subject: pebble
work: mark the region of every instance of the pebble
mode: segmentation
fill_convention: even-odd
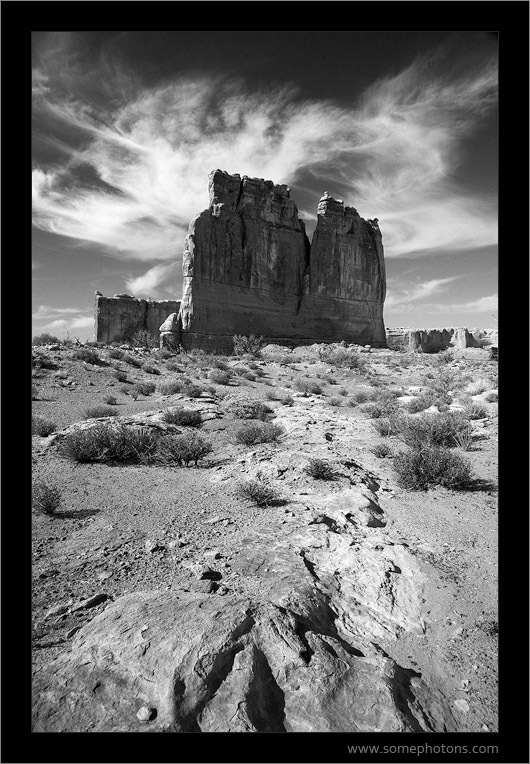
[[[138,711],[136,715],[140,722],[149,722],[155,717],[156,713],[156,709],[152,707],[148,706],[142,706]]]
[[[69,607],[68,605],[58,605],[53,607],[49,610],[44,617],[47,619],[56,616],[62,615],[68,611]]]
[[[458,699],[454,701],[454,706],[460,711],[466,715],[469,711],[469,706],[468,702],[464,699]]]
[[[73,612],[84,609],[88,609],[100,604],[110,598],[108,594],[103,592],[95,595],[79,603],[75,606],[70,609]]]
[[[73,637],[81,628],[81,626],[75,626],[66,633],[66,639],[69,639]]]

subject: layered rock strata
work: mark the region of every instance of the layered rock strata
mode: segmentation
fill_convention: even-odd
[[[172,300],[156,301],[135,298],[126,294],[116,294],[112,297],[106,297],[96,290],[95,295],[94,320],[94,340],[101,342],[110,343],[115,341],[120,342],[131,340],[135,333],[140,330],[145,330],[158,339],[160,326],[171,313],[178,313],[181,302]]]
[[[210,176],[210,207],[192,220],[186,241],[183,263],[184,288],[180,313],[183,346],[230,350],[234,334],[262,334],[267,341],[289,344],[341,341],[386,345],[382,313],[385,294],[385,272],[381,235],[376,222],[362,220],[356,211],[326,194],[319,203],[317,226],[311,246],[287,186],[215,170]]]
[[[392,349],[430,353],[437,352],[453,347],[462,349],[470,347],[481,347],[485,344],[490,344],[483,341],[481,337],[478,338],[464,326],[459,328],[439,329],[390,328],[386,330],[386,339],[388,347]]]

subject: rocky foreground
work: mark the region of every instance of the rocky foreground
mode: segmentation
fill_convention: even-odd
[[[36,518],[36,537],[63,524],[53,554],[48,558],[39,541],[35,569],[35,606],[38,654],[34,682],[34,731],[450,731],[495,728],[495,692],[489,665],[495,649],[483,614],[492,612],[494,589],[494,506],[483,492],[465,494],[441,488],[401,497],[387,459],[376,459],[367,447],[376,439],[369,419],[344,403],[352,380],[356,390],[372,388],[377,375],[388,376],[395,353],[380,351],[370,354],[371,378],[298,356],[255,363],[266,375],[220,397],[206,390],[199,399],[179,394],[156,397],[150,410],[124,412],[119,420],[130,426],[162,427],[165,407],[181,402],[202,415],[202,432],[221,445],[200,469],[92,464],[70,466],[57,450],[67,433],[93,427],[97,420],[72,421],[46,438],[35,438],[36,469],[41,475],[62,474],[72,495],[84,484],[90,507],[101,510],[84,519]],[[295,391],[290,406],[267,398],[284,433],[279,441],[243,448],[231,439],[230,398],[252,393],[257,399],[272,384],[276,393],[286,392],[303,371],[344,386],[343,401]],[[237,480],[259,477],[279,487],[282,500],[263,508],[251,507],[232,492]],[[80,369],[73,363],[68,368],[79,396],[90,377],[100,386],[110,378],[108,368]],[[496,404],[486,404],[487,418],[473,424],[476,447],[484,452],[484,438],[492,438]],[[314,479],[303,471],[311,457],[325,457],[334,468],[331,480]],[[421,379],[420,361],[413,369],[393,366],[394,381]],[[484,586],[473,592],[471,581],[478,574],[486,578]],[[481,564],[468,580],[465,567]],[[77,510],[85,506],[76,493]],[[454,364],[466,367],[464,355]],[[200,359],[194,372],[200,378]]]

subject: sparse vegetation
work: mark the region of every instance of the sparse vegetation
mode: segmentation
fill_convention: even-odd
[[[296,390],[305,394],[306,395],[318,395],[322,394],[322,388],[320,384],[308,378],[300,377],[294,381],[293,385]]]
[[[53,516],[56,512],[62,501],[62,492],[56,485],[47,483],[41,480],[34,482],[32,486],[32,506],[38,511],[45,514]]]
[[[152,460],[156,452],[160,432],[144,427],[136,427],[106,423],[98,423],[92,427],[72,433],[66,435],[60,445],[59,449],[61,454],[66,457],[82,463],[95,462],[143,462]]]
[[[111,359],[118,360],[123,359],[125,354],[124,351],[118,348],[110,347],[108,350],[108,355]]]
[[[360,355],[358,350],[354,348],[331,346],[321,346],[318,351],[318,356],[321,361],[340,368],[363,369],[366,365],[366,360]]]
[[[123,358],[123,361],[136,368],[140,368],[142,367],[143,361],[137,358],[131,354],[125,354]]]
[[[199,460],[213,451],[213,445],[196,433],[186,433],[181,435],[167,435],[159,439],[156,454],[156,461],[161,464],[171,466],[175,465],[188,467],[192,462],[197,466]]]
[[[496,390],[492,390],[485,395],[485,400],[488,402],[498,402],[498,391]]]
[[[421,414],[417,417],[410,416],[402,417],[399,421],[399,436],[404,443],[412,448],[418,448],[425,445],[440,446],[451,448],[455,446],[455,436],[470,429],[469,419],[459,412],[445,412],[434,414]]]
[[[60,344],[60,340],[55,336],[48,333],[41,333],[41,334],[34,336],[32,342],[33,346],[40,346],[50,344]]]
[[[158,382],[157,387],[157,391],[162,395],[172,395],[185,392],[187,387],[191,385],[191,380],[187,377],[182,377],[180,378],[176,378],[164,379]]]
[[[208,374],[208,379],[217,384],[224,385],[230,385],[231,375],[229,372],[218,369],[212,369]]]
[[[139,347],[148,349],[152,349],[157,348],[159,343],[158,339],[147,330],[143,329],[135,332],[131,340],[132,345],[135,347]]]
[[[310,458],[308,465],[303,469],[306,473],[315,479],[326,480],[333,480],[335,473],[331,465],[327,461],[317,458]]]
[[[464,407],[464,415],[471,420],[475,420],[485,418],[488,416],[488,412],[485,406],[477,402],[473,402]]]
[[[338,407],[342,406],[343,401],[338,397],[331,397],[328,401],[329,405],[334,407]]]
[[[273,442],[278,440],[281,435],[283,434],[284,430],[280,425],[258,421],[250,421],[237,430],[236,435],[236,442],[242,444],[249,446],[259,443]]]
[[[145,364],[141,367],[144,372],[145,372],[149,374],[156,375],[160,375],[161,373],[160,369],[150,364]]]
[[[117,412],[113,408],[112,406],[98,405],[94,405],[96,406],[88,407],[84,412],[85,418],[99,418],[103,417],[116,416]]]
[[[238,495],[243,498],[252,500],[257,506],[262,507],[269,506],[282,501],[282,496],[272,484],[261,477],[257,477],[256,479],[250,480],[240,484],[237,489]]]
[[[430,486],[438,485],[454,489],[464,489],[469,488],[472,481],[472,470],[469,460],[443,447],[423,445],[419,448],[412,448],[407,451],[398,453],[394,456],[393,465],[400,486],[414,490],[427,490]]]
[[[118,405],[117,404],[117,398],[113,395],[107,395],[104,399],[104,403],[110,406]]]
[[[369,450],[378,458],[383,458],[387,457],[392,456],[393,452],[389,445],[385,443],[381,443],[374,446]]]
[[[38,435],[41,437],[47,437],[56,430],[56,423],[43,417],[39,416],[32,416],[32,434]]]
[[[127,382],[127,376],[126,372],[118,370],[117,369],[114,373],[114,377],[120,382]]]
[[[262,336],[258,338],[253,334],[248,336],[240,335],[233,335],[233,351],[234,355],[241,356],[247,354],[256,357],[260,357],[262,349],[265,343]]]
[[[150,395],[155,392],[156,388],[155,383],[151,382],[136,382],[133,386],[133,390],[139,394],[146,396]]]
[[[100,357],[97,352],[93,349],[89,348],[79,348],[72,353],[72,357],[77,360],[79,360],[89,364],[96,365],[100,365],[103,363]]]
[[[186,409],[182,407],[176,407],[167,410],[163,416],[165,422],[178,425],[192,427],[200,427],[202,424],[202,417],[200,412],[190,409]]]

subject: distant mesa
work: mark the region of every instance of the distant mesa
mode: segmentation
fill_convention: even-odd
[[[287,345],[342,341],[375,347],[386,347],[383,307],[386,291],[385,265],[381,233],[377,225],[361,218],[356,210],[325,192],[318,205],[317,225],[310,243],[287,185],[216,170],[209,175],[209,208],[193,217],[185,242],[183,262],[183,293],[180,301],[139,300],[127,294],[118,294],[111,298],[95,294],[95,340],[105,342],[128,340],[138,329],[146,329],[156,335],[170,314],[178,314],[172,320],[172,339],[185,349],[200,348],[225,352],[232,349],[233,334],[262,334],[266,341]]]

